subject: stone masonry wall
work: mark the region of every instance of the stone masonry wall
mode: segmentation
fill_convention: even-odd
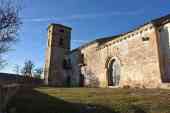
[[[46,54],[45,69],[44,73],[46,84],[58,86],[64,86],[66,81],[66,77],[67,77],[65,69],[63,67],[64,63],[63,65],[65,59],[68,55],[70,51],[70,47],[71,33],[71,28],[69,28],[65,26],[57,24],[50,24],[48,28],[48,40]]]
[[[128,33],[116,39],[109,41],[108,42],[101,45],[97,42],[90,45],[86,47],[81,50],[81,53],[84,54],[85,66],[81,67],[81,70],[85,77],[85,85],[90,86],[90,85],[102,87],[106,87],[108,86],[107,75],[107,63],[109,60],[114,58],[119,60],[121,66],[120,71],[121,69],[120,76],[120,82],[119,86],[122,87],[127,86],[136,87],[140,87],[155,88],[160,86],[161,82],[161,78],[159,64],[158,51],[157,38],[156,31],[155,27],[151,24],[148,24],[138,29],[133,32]]]

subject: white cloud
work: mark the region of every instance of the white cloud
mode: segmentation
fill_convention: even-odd
[[[142,14],[144,12],[143,8],[142,10],[132,11],[123,12],[117,11],[106,13],[100,13],[84,14],[75,14],[65,17],[59,17],[43,18],[33,18],[27,19],[29,18],[25,19],[23,17],[24,22],[40,22],[55,21],[62,21],[73,20],[88,19],[94,19],[98,17],[107,17],[112,16],[127,15],[132,15],[130,16]]]

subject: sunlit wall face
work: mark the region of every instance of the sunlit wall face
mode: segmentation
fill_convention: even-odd
[[[170,65],[170,23],[168,23],[166,24],[159,29],[160,37],[160,47],[161,51],[159,52],[161,52],[162,60],[163,68],[164,66],[163,75],[165,80],[170,80],[170,69],[169,71]]]

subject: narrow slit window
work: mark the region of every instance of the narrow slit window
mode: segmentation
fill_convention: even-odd
[[[64,39],[62,38],[60,38],[59,43],[60,46],[63,46],[64,42]]]

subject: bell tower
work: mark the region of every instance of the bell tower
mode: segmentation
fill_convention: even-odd
[[[60,24],[50,24],[48,27],[48,37],[46,53],[45,65],[44,69],[44,73],[45,83],[49,85],[59,86],[63,86],[66,76],[63,67],[63,62],[65,58],[66,57],[67,57],[70,51],[70,47],[71,33],[71,28],[65,26]]]

